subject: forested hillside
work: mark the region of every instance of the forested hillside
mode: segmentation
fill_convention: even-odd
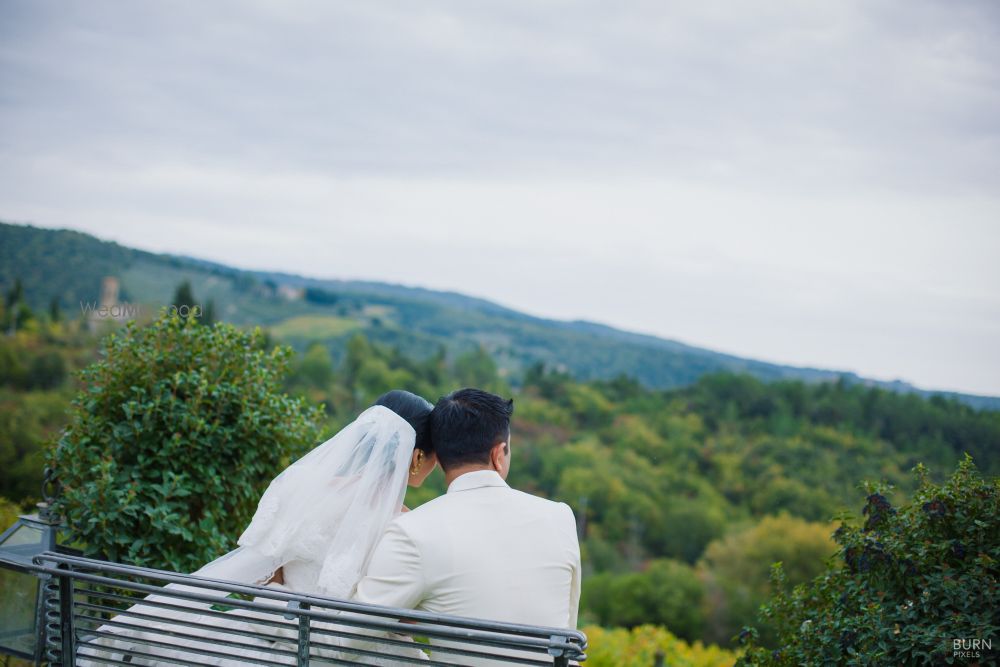
[[[790,584],[805,581],[818,573],[835,549],[833,516],[863,504],[862,479],[886,480],[901,497],[914,489],[910,468],[923,461],[939,479],[951,471],[966,451],[991,476],[1000,470],[1000,413],[975,410],[956,401],[896,394],[841,382],[816,385],[790,381],[766,383],[745,375],[710,374],[685,389],[654,390],[624,376],[609,380],[581,381],[536,363],[513,389],[485,348],[450,356],[443,348],[426,357],[413,357],[354,332],[337,360],[324,344],[314,343],[293,359],[285,390],[326,408],[325,434],[332,434],[388,388],[407,388],[431,399],[460,386],[478,386],[515,397],[512,484],[527,491],[569,503],[577,514],[585,564],[584,620],[608,626],[664,625],[681,638],[728,645],[741,626],[752,621],[768,590],[768,572],[772,561],[783,560]],[[55,321],[45,313],[32,315],[0,344],[0,495],[20,503],[37,497],[43,453],[65,422],[65,410],[79,383],[70,373],[95,358],[98,340],[80,321]],[[414,506],[443,492],[442,476],[437,472],[424,487],[409,495],[407,503]]]
[[[348,339],[359,330],[369,339],[399,349],[409,356],[424,359],[434,356],[442,346],[452,356],[483,347],[493,356],[501,372],[515,384],[535,362],[567,372],[577,379],[610,379],[623,373],[654,389],[688,386],[705,374],[722,372],[748,374],[765,380],[844,381],[930,395],[902,382],[873,382],[849,372],[787,366],[727,355],[671,340],[631,333],[588,322],[563,322],[529,316],[484,300],[458,294],[372,282],[316,279],[288,274],[237,270],[217,263],[133,250],[77,232],[0,223],[0,286],[6,293],[20,280],[23,303],[40,313],[56,305],[65,313],[78,317],[82,303],[97,303],[104,276],[116,277],[120,287],[119,300],[137,308],[142,317],[149,320],[161,306],[170,305],[177,285],[187,280],[202,307],[211,304],[216,318],[237,324],[270,326],[276,336],[302,352],[314,342],[323,342],[337,362],[343,359]],[[954,394],[957,398],[977,408],[1000,409],[1000,398]]]

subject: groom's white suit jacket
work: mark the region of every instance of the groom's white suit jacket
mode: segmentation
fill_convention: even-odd
[[[568,505],[539,498],[510,488],[495,471],[486,470],[467,473],[454,480],[445,494],[395,519],[374,551],[366,576],[359,583],[355,599],[361,602],[493,620],[576,629],[581,580],[580,554],[574,515]]]

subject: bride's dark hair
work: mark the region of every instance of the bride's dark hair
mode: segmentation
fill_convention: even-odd
[[[386,407],[394,412],[405,420],[413,427],[416,434],[415,447],[427,453],[432,452],[432,447],[430,435],[430,416],[433,406],[430,402],[419,396],[404,390],[391,390],[377,399],[374,404]]]

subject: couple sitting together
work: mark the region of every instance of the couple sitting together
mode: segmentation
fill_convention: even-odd
[[[378,605],[533,625],[575,629],[581,582],[580,555],[574,516],[570,507],[514,490],[505,483],[512,456],[510,422],[514,402],[478,389],[461,389],[441,399],[435,406],[411,393],[397,390],[387,393],[348,426],[284,470],[268,487],[249,526],[238,540],[239,547],[193,573],[208,578],[281,587],[292,591]],[[442,465],[448,492],[409,512],[402,504],[407,485],[419,486],[437,465]],[[131,647],[149,649],[128,640],[142,631],[113,627],[116,639],[95,642],[122,656]],[[231,611],[234,627],[248,620]],[[254,659],[252,649],[234,663]],[[220,628],[218,616],[209,622]]]

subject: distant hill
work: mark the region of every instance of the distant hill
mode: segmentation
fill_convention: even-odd
[[[190,280],[197,300],[213,300],[218,318],[240,324],[257,324],[271,328],[275,336],[300,349],[316,341],[327,344],[336,358],[342,354],[347,338],[361,330],[371,339],[419,356],[435,354],[442,349],[451,354],[479,346],[487,348],[507,375],[515,380],[529,366],[539,362],[583,379],[610,378],[624,373],[655,389],[688,386],[707,373],[723,371],[746,373],[765,380],[796,379],[811,382],[842,380],[901,392],[952,397],[978,409],[1000,409],[1000,398],[921,390],[901,381],[885,382],[869,380],[848,372],[774,364],[724,354],[666,339],[627,332],[593,322],[552,320],[530,316],[485,300],[455,293],[367,281],[324,280],[284,273],[240,270],[206,260],[136,250],[79,232],[0,223],[0,285],[6,290],[18,277],[23,283],[26,299],[33,308],[44,310],[55,296],[65,311],[77,313],[82,303],[98,301],[102,277],[111,275],[121,280],[120,300],[142,306],[149,314],[170,301],[179,282]]]

